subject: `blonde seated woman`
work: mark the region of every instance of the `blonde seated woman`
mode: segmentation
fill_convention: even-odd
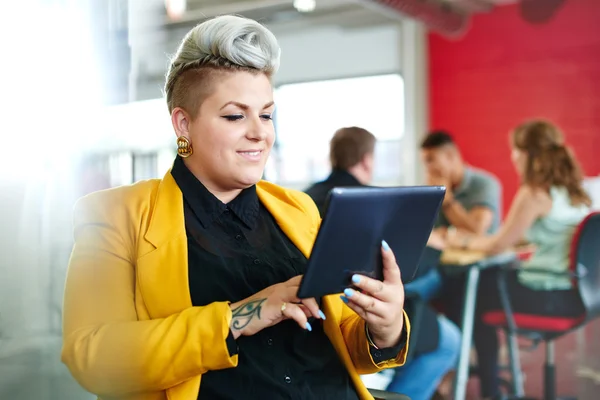
[[[511,134],[511,159],[521,180],[521,185],[512,203],[506,219],[495,235],[479,236],[462,233],[449,234],[448,242],[451,246],[494,253],[502,252],[519,243],[524,237],[535,246],[536,250],[530,259],[510,271],[506,281],[514,312],[553,316],[576,316],[580,311],[581,303],[578,293],[572,287],[571,278],[559,273],[568,271],[570,245],[576,226],[589,214],[591,201],[583,186],[583,177],[577,162],[570,149],[566,147],[562,133],[553,123],[541,120],[534,120],[518,126]],[[482,398],[494,398],[499,396],[498,366],[498,340],[495,328],[486,325],[476,317],[474,336],[474,341],[478,356],[478,368]],[[497,269],[482,272],[477,305],[478,316],[486,310],[502,309],[498,294]],[[447,285],[448,291],[444,297],[450,303],[445,305],[451,319],[459,321],[463,289],[460,285]],[[534,272],[534,268],[551,269],[559,274]]]
[[[357,275],[353,276],[353,286],[342,294],[301,301],[295,296],[320,224],[318,209],[307,195],[260,180],[274,140],[272,77],[279,65],[280,50],[274,34],[253,20],[224,15],[196,26],[185,37],[170,64],[165,87],[166,99],[177,141],[179,155],[164,178],[95,193],[80,200],[75,209],[75,241],[66,282],[62,359],[81,386],[105,400],[286,399],[373,399],[358,376],[404,364],[410,327],[403,309],[404,295],[399,269],[390,247],[383,241],[384,282]]]

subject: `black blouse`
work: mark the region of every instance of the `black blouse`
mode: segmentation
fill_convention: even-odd
[[[188,241],[189,287],[193,306],[201,306],[220,301],[236,302],[255,294],[265,288],[304,273],[307,260],[281,230],[272,216],[258,199],[255,186],[248,188],[227,205],[210,193],[185,165],[178,156],[171,172],[183,194],[185,223]],[[263,330],[252,336],[240,336],[236,341],[231,334],[228,340],[229,353],[239,355],[237,367],[206,372],[202,377],[199,399],[332,399],[358,400],[358,396],[349,375],[324,331],[321,320],[311,318],[312,332],[301,329],[295,321],[288,320]]]

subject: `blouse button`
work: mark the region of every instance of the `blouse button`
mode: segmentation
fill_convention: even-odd
[[[255,262],[253,263],[257,265],[260,264],[260,260],[258,259],[256,259],[252,262]]]
[[[267,344],[270,346],[274,345],[273,344],[273,340],[272,338],[268,338],[267,340]]]
[[[235,236],[236,241],[237,240],[241,240],[242,238],[242,236],[238,234],[238,235]]]
[[[290,377],[286,375],[284,379],[285,383],[290,384],[292,381],[291,377]]]

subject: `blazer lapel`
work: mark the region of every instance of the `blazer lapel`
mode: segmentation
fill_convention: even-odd
[[[298,248],[307,258],[309,258],[317,231],[307,216],[306,213],[299,209],[297,205],[287,202],[287,196],[284,189],[264,181],[261,181],[257,186],[257,194],[261,202],[268,210],[275,219],[279,226],[285,234]]]
[[[340,328],[340,322],[341,320],[343,303],[341,301],[333,301],[333,296],[338,296],[337,294],[323,297],[323,308],[325,313],[328,318],[324,321],[324,330],[329,339],[345,366],[349,371],[353,370],[354,366]]]
[[[192,305],[189,289],[188,272],[188,257],[187,238],[185,228],[182,193],[169,171],[160,182],[150,220],[148,229],[144,236],[147,241],[153,245],[154,249],[138,259],[137,266],[138,278],[143,299],[151,318],[163,318],[193,306]]]

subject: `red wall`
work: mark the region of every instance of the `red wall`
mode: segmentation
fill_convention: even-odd
[[[429,35],[430,89],[430,127],[448,130],[453,133],[462,150],[467,162],[490,171],[498,176],[504,184],[505,213],[516,190],[518,182],[510,162],[508,144],[508,131],[517,124],[530,117],[544,117],[554,120],[563,128],[568,142],[574,149],[587,175],[600,175],[600,0],[567,0],[565,4],[549,22],[537,26],[523,21],[517,5],[500,7],[489,14],[476,15],[467,34],[459,40],[448,40],[433,33]]]

